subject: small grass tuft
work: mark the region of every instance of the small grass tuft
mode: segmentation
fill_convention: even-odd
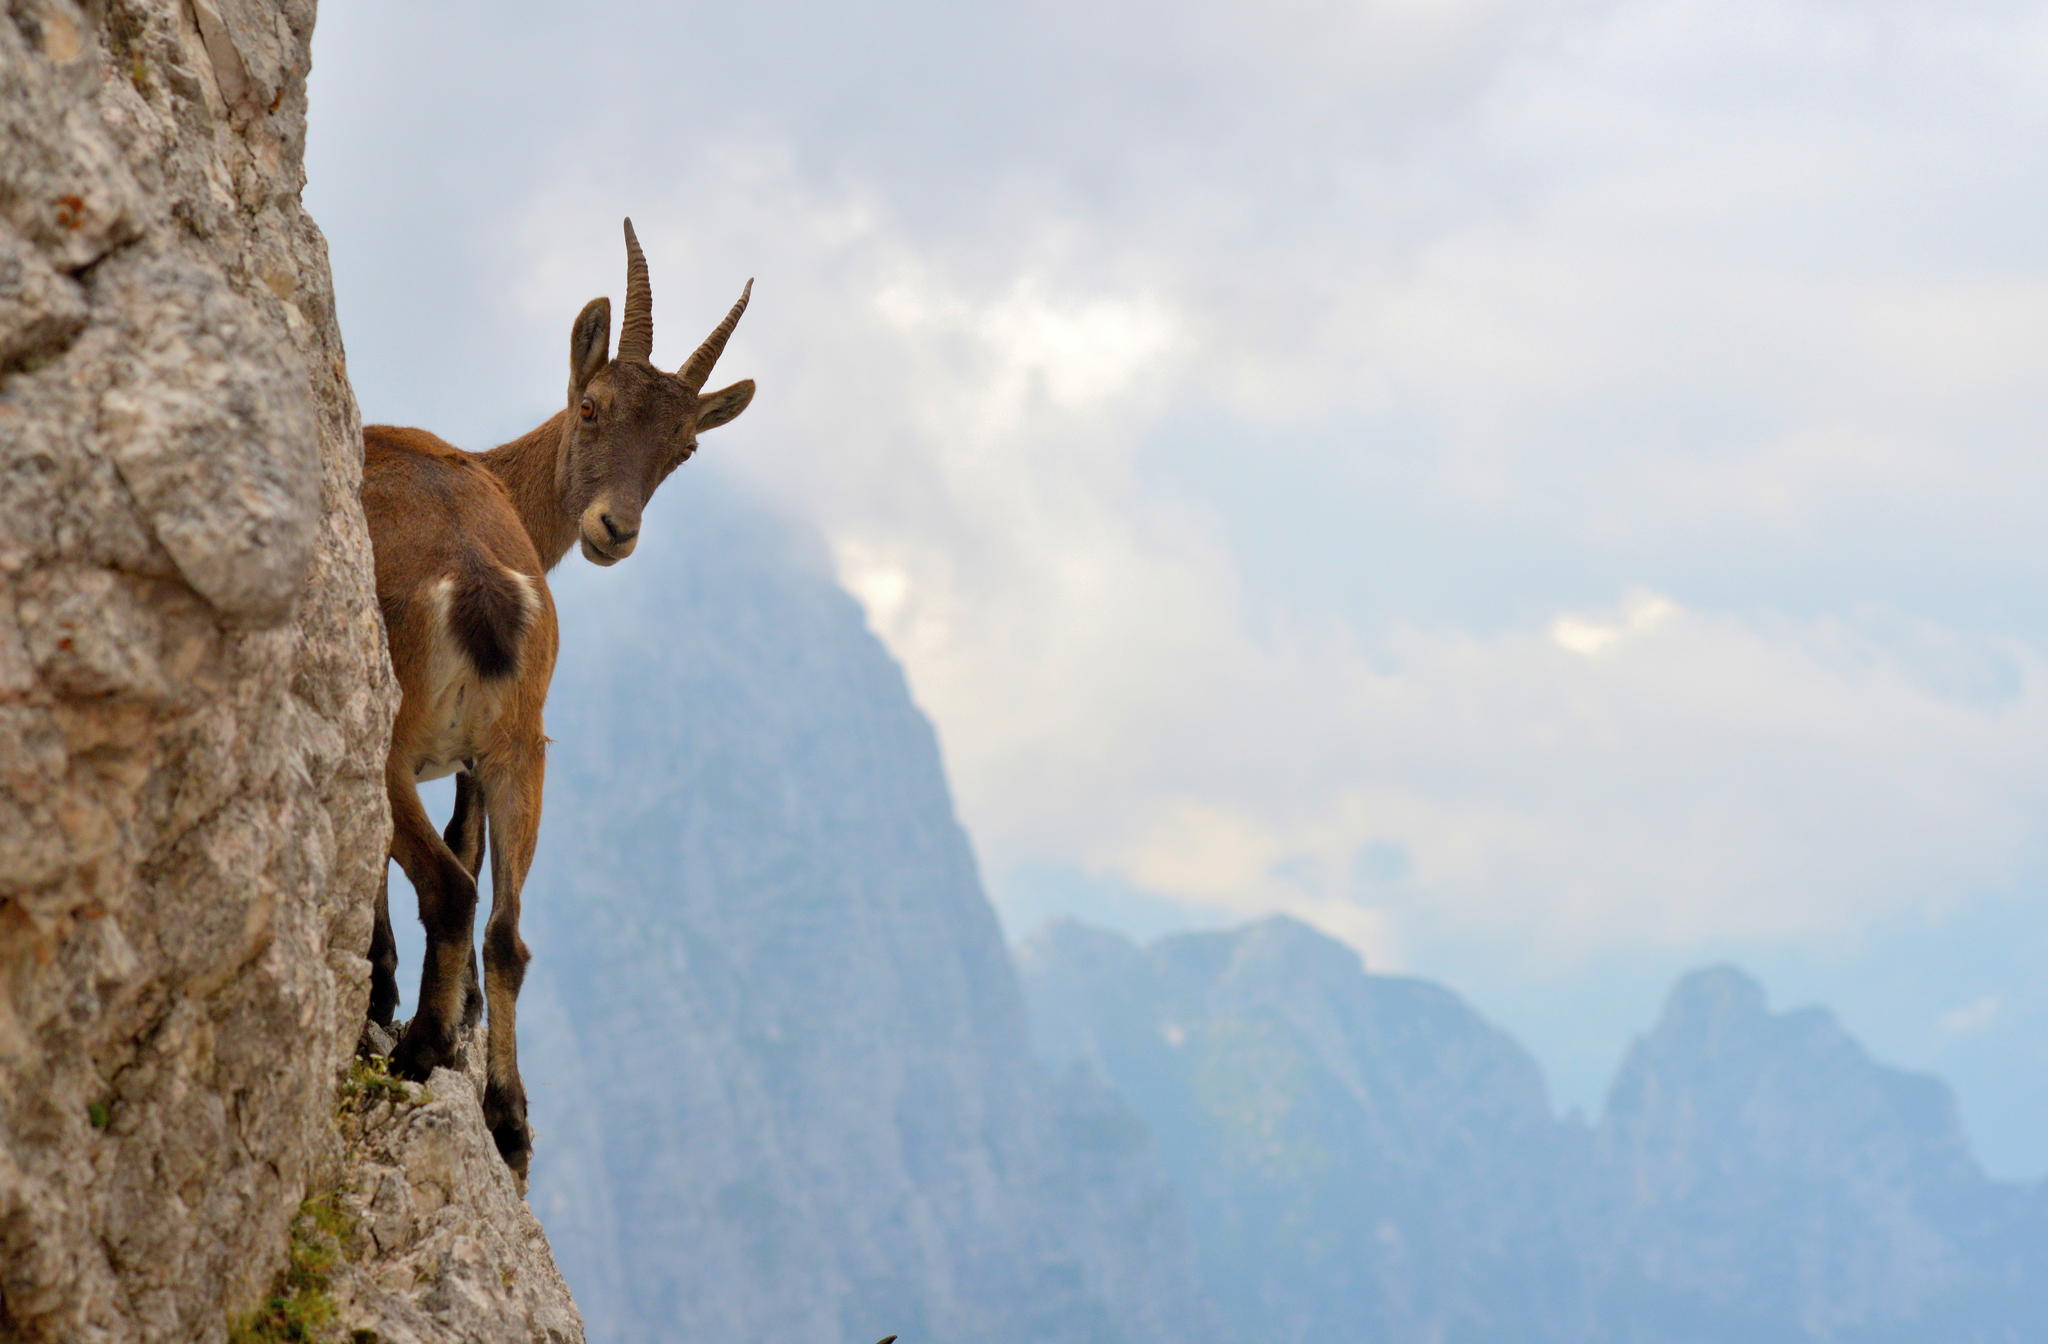
[[[327,1344],[338,1311],[329,1291],[331,1271],[340,1260],[357,1252],[357,1224],[335,1191],[303,1202],[292,1224],[289,1261],[272,1295],[256,1310],[229,1324],[229,1344]],[[352,1332],[351,1340],[359,1339],[362,1332]]]
[[[111,1113],[110,1108],[105,1102],[93,1102],[88,1105],[87,1112],[89,1122],[95,1130],[105,1130],[111,1122]]]
[[[381,1101],[406,1102],[414,1099],[408,1085],[390,1074],[387,1060],[382,1057],[365,1058],[356,1057],[340,1089],[344,1101],[358,1102],[366,1105]]]

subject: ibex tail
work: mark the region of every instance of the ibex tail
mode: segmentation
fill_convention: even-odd
[[[537,601],[527,579],[474,553],[455,579],[449,603],[449,627],[481,677],[487,681],[510,676],[517,671],[520,644],[532,622]]]

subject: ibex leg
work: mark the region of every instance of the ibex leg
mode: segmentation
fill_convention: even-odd
[[[388,863],[380,877],[369,954],[371,969],[371,987],[368,1015],[371,1021],[388,1030],[391,1026],[398,1000],[396,977],[398,959],[388,906]]]
[[[444,841],[473,880],[479,876],[485,848],[485,811],[481,799],[481,790],[474,773],[466,770],[455,775],[455,799],[453,812],[443,835]],[[466,973],[461,1025],[465,1033],[479,1020],[484,1004],[476,956],[472,949]]]
[[[534,854],[540,820],[544,771],[543,749],[538,740],[520,750],[507,752],[487,765],[482,789],[489,818],[494,903],[484,936],[485,995],[488,1001],[488,1057],[484,1115],[502,1155],[523,1183],[526,1176],[531,1147],[526,1096],[518,1068],[516,1038],[516,1003],[530,955],[519,931],[521,891]]]
[[[476,882],[432,826],[408,771],[396,766],[386,773],[393,821],[392,853],[415,887],[427,940],[417,1009],[393,1055],[393,1070],[407,1078],[424,1079],[434,1068],[451,1063],[455,1055],[465,976],[471,955],[476,899]]]

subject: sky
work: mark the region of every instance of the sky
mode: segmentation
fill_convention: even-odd
[[[2048,180],[2037,169],[2048,121],[2048,6],[1992,0],[1380,0],[1259,4],[426,5],[368,2],[325,7],[316,37],[307,201],[329,237],[352,377],[367,419],[423,425],[476,449],[513,436],[561,406],[567,328],[585,299],[623,293],[619,217],[631,214],[654,273],[657,360],[677,365],[751,276],[755,300],[719,371],[761,381],[755,405],[696,459],[819,535],[932,719],[994,902],[1015,934],[1062,913],[1148,935],[1287,911],[1359,947],[1370,966],[1445,980],[1536,1050],[1561,1104],[1594,1111],[1621,1052],[1684,968],[1729,959],[1758,972],[1781,1005],[1823,1001],[1882,1058],[1947,1077],[1993,1172],[2048,1176],[2048,609]]]

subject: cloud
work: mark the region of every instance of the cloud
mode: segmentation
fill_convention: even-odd
[[[1942,1033],[1950,1037],[1963,1037],[1981,1034],[1990,1028],[2000,1017],[2002,1005],[1998,996],[1986,994],[1980,996],[1942,1014],[1938,1020],[1938,1025]]]
[[[1629,637],[1648,633],[1676,612],[1677,608],[1669,599],[1644,590],[1630,595],[1624,602],[1616,620],[1576,613],[1561,614],[1551,621],[1549,628],[1550,639],[1561,648],[1588,658],[1597,657]]]
[[[313,205],[332,233],[353,370],[373,417],[416,418],[472,444],[519,431],[558,401],[568,323],[585,298],[619,290],[618,214],[631,209],[654,267],[658,356],[678,361],[751,273],[757,297],[722,366],[763,385],[748,418],[705,450],[777,506],[815,527],[939,726],[960,804],[1001,900],[1043,869],[1082,870],[1198,908],[1295,912],[1386,964],[1435,939],[1492,939],[1564,965],[1614,949],[1837,940],[2019,884],[2041,864],[2048,736],[2037,523],[2048,495],[2038,391],[2048,364],[2048,289],[2034,228],[2048,193],[2022,173],[2048,103],[2028,64],[2048,49],[2048,21],[2029,7],[1745,3],[1384,4],[1222,11],[1064,4],[1042,9],[732,7],[683,20],[660,11],[519,9],[482,27],[491,59],[447,61],[469,17],[374,6],[324,15]],[[562,51],[604,52],[603,78],[563,73]],[[539,70],[576,96],[534,98]]]

